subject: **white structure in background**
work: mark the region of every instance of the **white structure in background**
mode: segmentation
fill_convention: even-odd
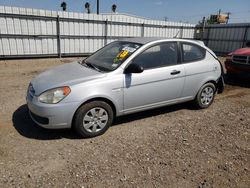
[[[71,12],[54,11],[14,7],[0,6],[0,58],[25,56],[29,57],[50,56],[58,56],[79,55],[91,53],[102,47],[105,44],[122,37],[138,37],[142,36],[147,37],[172,37],[178,34],[177,37],[182,38],[194,38],[195,28],[195,24],[190,24],[174,22],[168,22],[156,20],[152,20],[140,17],[123,14],[87,14]]]
[[[239,48],[245,47],[247,41],[250,41],[250,23],[233,23],[231,24],[220,24],[210,25],[206,27],[204,35],[204,39],[208,39],[209,40],[205,40],[206,45],[211,49],[218,54],[224,54],[224,55]]]

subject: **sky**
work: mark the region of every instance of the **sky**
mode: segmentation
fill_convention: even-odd
[[[229,23],[243,23],[247,22],[250,23],[250,0],[100,0],[100,13],[110,13],[112,4],[117,4],[117,12],[130,14],[144,17],[153,19],[162,20],[166,19],[170,21],[178,21],[192,23],[198,23],[198,21],[202,19],[203,16],[207,17],[211,14],[217,14],[220,8],[223,13],[230,12],[230,16]],[[0,5],[12,6],[30,8],[53,10],[61,10],[60,4],[61,4],[63,0],[0,0]],[[96,0],[64,0],[67,4],[67,11],[74,12],[84,12],[84,4],[89,1],[91,8],[91,12],[96,12]]]

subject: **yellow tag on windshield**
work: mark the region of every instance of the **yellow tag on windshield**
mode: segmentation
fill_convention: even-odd
[[[125,50],[124,50],[120,52],[116,57],[113,62],[116,63],[120,60],[123,60],[125,57],[126,59],[126,57],[129,53],[129,51]]]
[[[126,50],[125,50],[121,52],[118,56],[119,59],[123,59],[130,53]]]

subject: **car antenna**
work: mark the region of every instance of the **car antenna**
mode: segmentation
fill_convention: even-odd
[[[179,29],[178,31],[174,37],[172,38],[177,38],[178,35],[180,31]]]

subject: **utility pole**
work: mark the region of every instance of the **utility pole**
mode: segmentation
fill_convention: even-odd
[[[218,14],[220,17],[221,11],[221,9],[220,8]]]
[[[220,8],[218,13],[217,20],[217,25],[219,23],[220,24],[219,20],[220,20],[221,13],[221,9]]]
[[[97,14],[99,14],[99,0],[97,0]]]
[[[205,15],[202,20],[202,29],[204,33],[206,22],[206,20]]]
[[[229,17],[231,13],[229,11],[227,14],[227,19],[226,24],[228,24],[228,22],[230,17]]]
[[[221,10],[222,9],[219,9],[218,14],[216,20],[216,24],[220,24]]]

